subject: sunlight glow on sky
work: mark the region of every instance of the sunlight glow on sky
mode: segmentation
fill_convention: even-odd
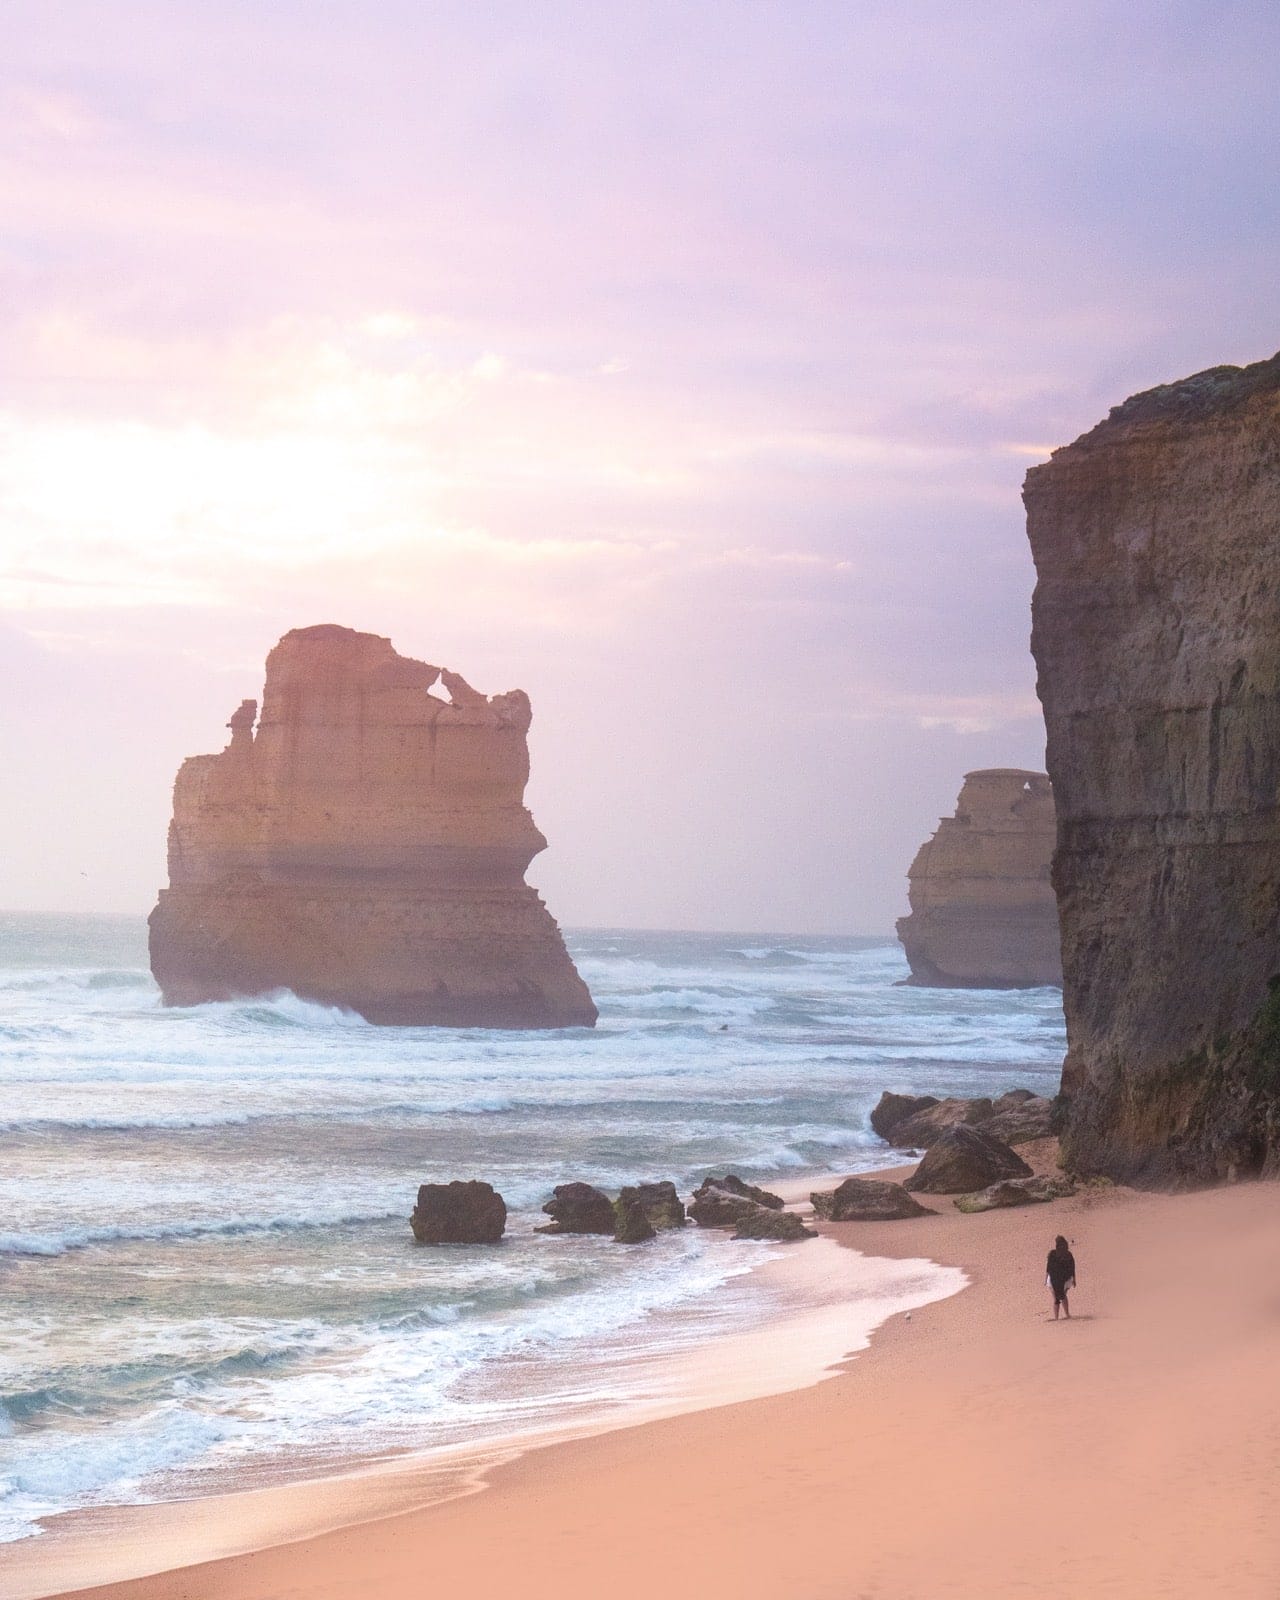
[[[220,747],[232,707],[259,691],[264,653],[287,627],[332,620],[388,634],[402,652],[448,663],[490,693],[521,686],[534,698],[530,803],[552,847],[530,873],[562,921],[579,924],[880,931],[905,907],[905,868],[972,766],[1042,764],[1043,740],[1027,643],[1032,575],[1018,496],[1024,470],[1140,387],[1276,350],[1278,14],[1263,4],[1107,5],[653,4],[219,4],[13,0],[0,73],[0,661],[9,770],[0,906],[145,910],[161,880],[170,783],[183,755]]]

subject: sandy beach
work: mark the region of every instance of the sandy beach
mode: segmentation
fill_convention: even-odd
[[[384,1498],[361,1503],[359,1482],[295,1487],[290,1493],[328,1498],[325,1513],[344,1524],[316,1537],[88,1591],[105,1600],[354,1600],[438,1592],[569,1597],[734,1594],[748,1600],[911,1600],[987,1596],[1234,1597],[1271,1600],[1280,1589],[1280,1529],[1273,1509],[1280,1464],[1280,1398],[1273,1379],[1280,1320],[1280,1187],[1259,1183],[1168,1197],[1093,1187],[1053,1204],[965,1217],[935,1197],[936,1215],[904,1222],[824,1226],[840,1243],[874,1256],[929,1258],[965,1269],[971,1288],[887,1323],[835,1377],[806,1389],[530,1450],[489,1470],[481,1493],[387,1516]],[[1071,1238],[1081,1273],[1071,1323],[1051,1321],[1043,1260],[1056,1231]],[[182,1508],[158,1508],[156,1534],[180,1549]]]

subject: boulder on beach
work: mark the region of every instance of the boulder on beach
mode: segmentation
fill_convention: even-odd
[[[958,1195],[952,1203],[963,1213],[977,1213],[990,1210],[1046,1202],[1072,1194],[1076,1187],[1072,1179],[1044,1174],[1022,1179],[1004,1180],[974,1193]]]
[[[423,1244],[454,1244],[497,1243],[504,1234],[507,1210],[503,1197],[487,1182],[473,1180],[423,1184],[418,1190],[417,1203],[410,1220],[415,1240]]]
[[[614,1222],[613,1236],[616,1242],[629,1244],[650,1241],[656,1236],[656,1231],[639,1196],[637,1186],[623,1188],[617,1200],[613,1202]]]
[[[980,1124],[992,1115],[993,1102],[987,1097],[968,1098],[948,1097],[907,1116],[895,1124],[890,1142],[900,1148],[928,1148],[953,1126]]]
[[[902,1185],[891,1181],[851,1177],[844,1180],[834,1191],[814,1192],[810,1197],[817,1217],[830,1222],[857,1221],[886,1221],[933,1214],[918,1203]]]
[[[612,1235],[615,1231],[616,1222],[613,1201],[601,1190],[584,1182],[573,1182],[556,1186],[552,1198],[541,1208],[553,1220],[535,1231],[549,1234]]]
[[[927,1150],[916,1171],[903,1185],[909,1191],[945,1194],[967,1194],[1004,1180],[1032,1176],[1032,1168],[1008,1146],[976,1127],[961,1125],[949,1129]]]
[[[738,1215],[732,1236],[736,1239],[781,1242],[797,1242],[818,1237],[797,1214],[751,1203]]]
[[[784,1206],[783,1198],[769,1191],[747,1183],[731,1172],[721,1176],[708,1177],[694,1192],[689,1205],[689,1216],[699,1225],[705,1227],[733,1227],[748,1206],[755,1205],[780,1212]]]

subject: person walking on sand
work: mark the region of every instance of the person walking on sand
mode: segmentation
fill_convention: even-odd
[[[1060,1308],[1070,1320],[1068,1289],[1076,1287],[1076,1267],[1074,1257],[1064,1236],[1058,1235],[1054,1247],[1048,1255],[1046,1269],[1047,1276],[1046,1280],[1053,1293],[1053,1319],[1058,1320]]]

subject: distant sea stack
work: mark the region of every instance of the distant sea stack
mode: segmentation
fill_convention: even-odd
[[[909,915],[897,921],[897,932],[911,968],[911,983],[919,986],[1009,988],[1060,985],[1062,980],[1057,909],[1049,874],[1056,834],[1053,794],[1046,774],[1016,769],[986,769],[966,774],[954,816],[942,819],[936,833],[922,845],[909,870]]]
[[[1205,1181],[1280,1168],[1280,357],[1246,368],[1223,367],[1138,395],[1026,477],[1024,497],[1038,578],[1033,605],[1033,639],[1060,830],[1054,875],[1061,913],[1068,1050],[1063,1079],[1065,1156],[1076,1169],[1152,1184]]]
[[[593,1025],[598,1013],[553,920],[523,873],[546,843],[524,805],[530,701],[521,690],[486,698],[454,673],[399,655],[386,638],[328,624],[286,633],[267,659],[261,718],[246,700],[231,719],[231,741],[221,754],[190,757],[178,771],[169,836],[169,882],[150,918],[151,965],[167,1005],[184,1005],[288,988],[307,998],[352,1008],[376,1023],[520,1028]],[[438,682],[449,698],[430,692]]]

